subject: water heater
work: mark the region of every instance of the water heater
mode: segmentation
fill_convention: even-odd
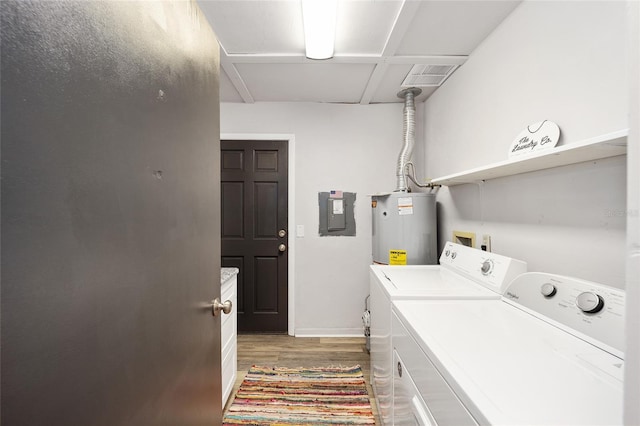
[[[374,263],[404,265],[425,265],[437,263],[437,231],[435,194],[427,193],[393,192],[394,193],[372,195],[372,230],[373,244],[372,251]]]

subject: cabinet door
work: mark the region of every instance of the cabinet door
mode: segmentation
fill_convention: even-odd
[[[237,375],[237,325],[236,306],[237,298],[236,294],[237,290],[237,275],[230,279],[222,286],[221,295],[221,300],[225,301],[228,300],[232,302],[232,309],[230,313],[222,316],[222,329],[221,333],[222,349],[222,404],[225,405],[232,391]]]

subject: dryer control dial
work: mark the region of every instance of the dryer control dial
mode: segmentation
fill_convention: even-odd
[[[482,264],[480,270],[481,268],[481,273],[486,276],[490,274],[493,268],[493,263],[491,260],[487,259]]]
[[[557,291],[556,286],[551,283],[546,283],[541,286],[541,290],[540,290],[543,296],[548,298],[553,297],[556,293]]]
[[[583,292],[577,296],[576,300],[576,304],[578,308],[582,311],[586,313],[596,313],[602,310],[604,306],[604,300],[597,294],[588,290],[587,292]]]

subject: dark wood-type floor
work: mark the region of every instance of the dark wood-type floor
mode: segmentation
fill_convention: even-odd
[[[226,407],[230,405],[236,392],[250,367],[256,365],[287,367],[351,366],[359,364],[362,368],[377,426],[379,423],[377,409],[369,380],[370,376],[370,359],[365,346],[365,338],[327,338],[293,337],[285,335],[262,335],[240,334],[238,338],[238,377]]]

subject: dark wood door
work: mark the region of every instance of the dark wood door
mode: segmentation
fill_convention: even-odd
[[[221,223],[222,265],[226,267],[237,267],[240,271],[238,278],[238,332],[281,333],[287,332],[288,306],[288,280],[287,275],[288,253],[288,154],[286,141],[221,141],[221,198],[222,212]]]

